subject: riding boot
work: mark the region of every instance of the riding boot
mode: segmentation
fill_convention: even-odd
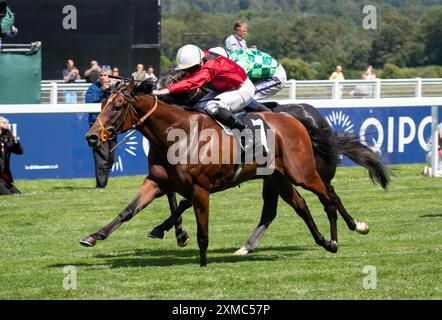
[[[240,120],[230,111],[226,109],[222,108],[218,108],[214,114],[213,113],[213,118],[231,129],[237,129],[241,132],[245,132],[245,136],[243,146],[243,151],[249,150],[253,145],[253,134],[251,130],[244,130],[248,127]]]

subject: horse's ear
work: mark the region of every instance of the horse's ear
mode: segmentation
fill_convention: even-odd
[[[133,80],[131,80],[125,89],[126,89],[127,92],[131,95],[133,95],[134,91],[134,89],[135,85]]]

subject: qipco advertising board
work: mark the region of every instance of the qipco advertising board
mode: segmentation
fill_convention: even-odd
[[[24,148],[24,155],[18,156],[14,154],[11,161],[14,177],[30,179],[37,178],[69,178],[94,177],[94,166],[92,152],[85,139],[85,135],[89,128],[87,113],[70,114],[16,114],[6,115],[11,123],[11,129],[20,139]],[[359,135],[362,141],[372,149],[380,154],[385,164],[401,164],[424,163],[426,146],[427,141],[431,134],[431,106],[426,107],[382,108],[320,109],[321,113],[327,120],[336,132],[351,132]],[[147,155],[149,150],[149,142],[137,132],[128,132],[118,137],[119,141],[125,140],[117,149],[111,175],[143,175],[148,173]],[[341,165],[354,165],[351,161],[344,158]]]

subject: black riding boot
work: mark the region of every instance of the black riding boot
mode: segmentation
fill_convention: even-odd
[[[226,109],[222,108],[218,108],[216,112],[213,114],[213,118],[231,129],[237,129],[241,132],[247,128],[244,123],[240,120],[230,111]],[[245,130],[245,142],[243,146],[244,151],[248,149],[253,146],[253,133],[249,130]]]

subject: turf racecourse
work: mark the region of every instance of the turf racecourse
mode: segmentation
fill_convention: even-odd
[[[103,191],[95,190],[93,179],[16,181],[17,185],[25,194],[0,198],[0,235],[2,243],[0,265],[0,299],[266,299],[441,299],[442,233],[442,179],[424,178],[419,176],[422,166],[396,166],[391,168],[394,175],[391,186],[387,192],[372,184],[363,168],[340,168],[334,181],[336,189],[349,211],[355,218],[370,223],[370,233],[365,236],[349,231],[341,217],[338,221],[340,247],[338,254],[331,254],[315,244],[307,228],[295,212],[284,203],[280,202],[278,217],[263,238],[257,251],[245,258],[231,255],[246,239],[258,221],[261,205],[260,195],[261,181],[254,181],[211,197],[209,264],[207,268],[199,268],[194,212],[186,213],[184,225],[192,240],[186,248],[177,248],[172,231],[162,240],[146,238],[146,233],[169,214],[166,197],[156,201],[104,241],[99,242],[95,248],[83,248],[78,241],[114,218],[136,193],[143,177],[111,178],[109,188]],[[329,238],[328,221],[317,199],[303,191],[321,232]],[[63,272],[65,266],[74,266],[76,270],[76,289],[66,290],[63,285],[68,274]],[[374,276],[373,269],[368,273],[363,272],[367,265],[376,267],[376,289],[364,289],[364,278]]]

